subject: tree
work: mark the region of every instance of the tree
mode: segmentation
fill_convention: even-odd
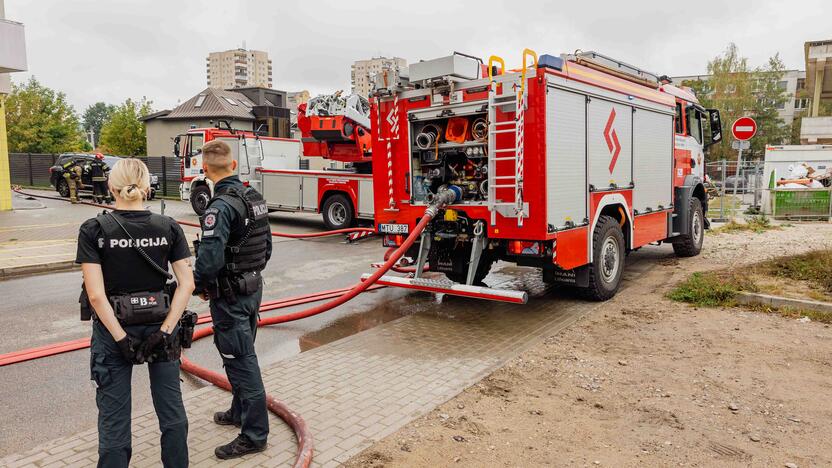
[[[123,104],[116,106],[109,119],[103,125],[101,131],[100,147],[104,151],[115,155],[138,156],[146,155],[146,132],[144,124],[139,119],[152,113],[151,102],[144,99],[140,102],[135,102],[128,98]]]
[[[735,44],[730,43],[724,52],[708,63],[709,78],[705,80],[686,80],[681,84],[692,87],[703,107],[720,109],[724,132],[728,134],[731,124],[739,117],[751,115],[758,123],[758,133],[752,140],[751,153],[744,153],[748,157],[762,157],[766,145],[781,144],[790,140],[790,128],[779,117],[777,110],[789,97],[779,83],[784,73],[784,66],[778,55],[771,57],[766,66],[750,69],[747,58],[741,57]],[[708,156],[708,160],[735,159],[736,153],[726,139],[726,144],[711,146]]]
[[[95,144],[96,143],[100,142],[101,129],[105,122],[110,119],[111,115],[115,110],[115,106],[107,104],[103,102],[97,102],[86,109],[82,116],[83,128],[87,133],[92,132]]]
[[[12,91],[6,101],[9,152],[56,153],[78,151],[82,149],[84,140],[79,121],[73,107],[68,104],[64,93],[55,91],[41,84],[35,77],[31,77],[25,84],[12,84]]]

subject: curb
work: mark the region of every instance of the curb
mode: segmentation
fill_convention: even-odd
[[[761,304],[776,307],[786,307],[794,309],[803,309],[814,310],[823,312],[832,313],[832,303],[809,300],[795,299],[756,293],[738,292],[735,299],[738,303],[745,304]]]
[[[0,281],[13,278],[25,276],[29,276],[41,274],[79,269],[80,265],[75,264],[74,260],[68,260],[66,261],[54,262],[41,264],[27,265],[12,267],[0,268]]]

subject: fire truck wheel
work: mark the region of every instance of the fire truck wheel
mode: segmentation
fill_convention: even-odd
[[[604,301],[614,296],[619,288],[625,261],[625,240],[619,222],[607,215],[600,217],[593,233],[593,261],[589,266],[589,285],[582,290],[582,294],[588,299],[596,301]]]
[[[64,198],[68,198],[70,196],[70,192],[69,187],[66,181],[62,178],[58,180],[56,189],[59,195]]]
[[[326,226],[331,230],[344,229],[352,226],[355,220],[352,204],[344,195],[336,194],[327,198],[323,205],[322,210],[323,219]]]
[[[699,254],[703,245],[705,228],[703,210],[701,201],[695,197],[691,197],[688,224],[689,222],[689,234],[681,236],[672,245],[676,255],[682,257],[691,257]]]
[[[206,185],[200,185],[193,188],[190,195],[190,200],[192,208],[197,215],[202,216],[207,208],[209,202],[211,198],[211,193],[210,188]]]

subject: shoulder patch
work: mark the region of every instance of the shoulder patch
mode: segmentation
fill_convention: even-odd
[[[203,221],[202,226],[204,230],[209,230],[214,228],[216,224],[217,220],[217,214],[212,212],[213,213],[207,213],[207,211],[203,217]]]

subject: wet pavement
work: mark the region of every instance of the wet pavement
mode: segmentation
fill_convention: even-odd
[[[526,305],[505,304],[386,288],[363,295],[333,311],[297,322],[260,329],[257,346],[268,392],[283,400],[305,417],[315,436],[316,464],[334,465],[443,402],[543,337],[556,333],[593,309],[596,304],[580,301],[562,289],[544,286],[537,270],[499,264],[485,282],[494,287],[530,290],[530,302]],[[41,360],[0,368],[0,400],[6,404],[4,423],[0,428],[0,456],[25,452],[0,461],[4,463],[78,461],[80,467],[95,460],[95,429],[95,419],[94,390],[88,379],[88,351],[79,351]],[[68,272],[0,282],[6,301],[0,304],[0,326],[5,330],[0,353],[88,336],[90,324],[77,321],[77,297],[81,273]],[[263,301],[352,285],[384,252],[377,239],[346,246],[340,238],[303,241],[281,239],[264,275],[267,285]],[[210,414],[228,405],[228,394],[191,377],[182,376],[191,427],[191,458],[195,466],[212,465],[212,448],[231,436],[210,423]],[[137,367],[134,379],[134,461],[138,467],[158,465],[158,438],[148,393],[146,367]],[[657,262],[673,255],[669,247],[648,247],[628,256],[624,287]],[[294,456],[294,442],[284,423],[272,419],[273,443],[263,457],[264,463],[286,463]],[[272,215],[273,229],[303,231],[324,230],[317,216]],[[220,372],[221,363],[210,339],[198,343],[187,354],[194,361]],[[193,299],[191,306],[200,313],[207,310],[205,304]],[[278,314],[305,308],[301,306],[264,315]]]

